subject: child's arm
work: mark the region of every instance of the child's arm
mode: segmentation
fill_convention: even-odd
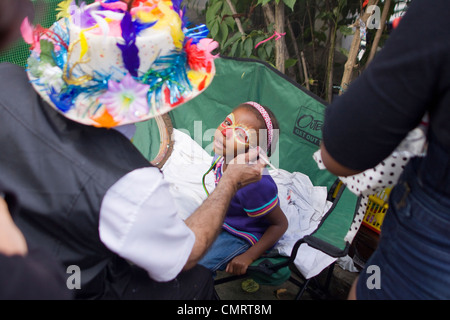
[[[264,252],[272,247],[281,237],[286,231],[288,226],[288,222],[286,217],[278,204],[271,212],[266,215],[266,219],[272,224],[267,229],[259,241],[251,247],[244,253],[233,258],[228,264],[225,271],[237,275],[245,274],[249,265],[261,256]]]

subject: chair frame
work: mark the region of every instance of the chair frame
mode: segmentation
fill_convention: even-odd
[[[258,266],[249,266],[247,274],[241,275],[233,275],[214,280],[214,286],[245,278],[251,277],[251,273],[258,272],[263,273],[269,276],[282,268],[289,267],[291,271],[303,280],[303,283],[291,275],[288,280],[300,288],[294,300],[300,300],[307,289],[313,295],[319,297],[319,299],[330,299],[332,298],[329,292],[329,288],[335,265],[335,261],[316,276],[306,279],[298,270],[295,266],[294,261],[297,255],[299,248],[304,243],[333,257],[342,257],[348,254],[351,243],[347,241],[344,250],[340,249],[322,240],[314,235],[320,228],[323,222],[332,212],[335,208],[346,186],[337,178],[329,191],[327,200],[332,201],[332,205],[322,219],[316,230],[310,235],[305,236],[296,241],[289,257],[286,257],[286,261],[275,264],[261,262]],[[319,276],[328,268],[324,286],[319,283]],[[354,218],[356,216],[360,201],[359,197],[355,206]]]

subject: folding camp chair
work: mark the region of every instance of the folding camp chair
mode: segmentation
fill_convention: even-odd
[[[314,186],[325,186],[328,191],[328,200],[332,202],[332,206],[322,219],[318,228],[313,233],[298,240],[289,257],[262,257],[249,266],[248,274],[261,284],[277,284],[290,280],[300,286],[298,299],[316,276],[306,279],[302,283],[290,276],[290,268],[296,270],[294,262],[300,246],[304,244],[321,251],[334,258],[345,256],[362,220],[364,213],[360,208],[357,196],[348,191],[338,178],[325,170],[320,170],[312,155],[318,150],[321,139],[321,127],[323,123],[325,104],[321,99],[313,95],[266,63],[256,60],[221,57],[216,59],[216,75],[211,85],[199,96],[169,113],[170,118],[174,128],[183,129],[196,137],[195,141],[205,148],[212,143],[212,132],[207,130],[214,129],[233,108],[246,101],[256,101],[271,108],[280,123],[280,134],[278,146],[271,158],[273,163],[278,163],[280,168],[290,172],[301,172],[309,177]],[[149,160],[157,156],[161,157],[161,152],[168,154],[171,147],[168,142],[160,139],[155,124],[152,121],[138,124],[137,132],[133,141]],[[236,279],[238,277],[229,277],[216,280],[216,285]]]

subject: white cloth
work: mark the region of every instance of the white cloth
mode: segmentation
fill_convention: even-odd
[[[188,135],[176,129],[175,128],[172,137],[174,141],[174,148],[171,155],[164,165],[162,169],[164,176],[164,180],[170,183],[170,191],[174,199],[179,216],[185,219],[199,207],[207,197],[207,195],[202,184],[202,176],[209,170],[213,158],[198,144]],[[209,194],[215,189],[214,175],[210,174],[205,177],[205,184]]]
[[[169,191],[169,183],[165,182],[158,168],[150,167],[135,170],[127,174],[114,184],[107,192],[103,200],[100,212],[99,231],[101,241],[112,251],[147,271],[150,277],[157,281],[169,281],[175,278],[183,268],[190,254],[195,241],[195,235],[178,215],[175,202]]]
[[[280,205],[288,220],[289,226],[286,232],[275,247],[281,255],[289,256],[296,241],[302,237],[312,233],[318,226],[323,216],[332,204],[326,201],[327,193],[326,187],[314,187],[307,176],[298,172],[290,173],[281,169],[276,171],[270,170],[269,171],[277,185],[279,193]],[[194,212],[207,197],[202,185],[202,176],[207,172],[211,165],[212,157],[188,135],[174,128],[173,138],[174,142],[174,149],[169,159],[162,168],[165,181],[171,182],[170,190],[176,203],[179,215],[184,219]],[[313,277],[336,260],[320,251],[303,244],[300,248],[294,263],[306,278]],[[214,181],[213,174],[207,174],[206,179],[206,186],[210,194],[214,188]]]
[[[287,218],[289,223],[288,229],[275,246],[280,255],[289,256],[296,241],[310,234],[316,230],[320,223],[322,218],[327,211],[331,207],[332,203],[326,200],[327,196],[327,188],[313,185],[308,176],[298,172],[291,173],[287,171],[279,169],[278,172],[270,171],[273,179],[277,184],[280,202],[280,206]],[[306,244],[302,244],[299,249],[296,257],[294,263],[305,278],[310,278],[316,276],[325,268],[336,260],[336,259],[327,255],[321,251],[310,247]]]

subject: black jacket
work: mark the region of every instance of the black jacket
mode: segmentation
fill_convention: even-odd
[[[123,176],[135,169],[151,165],[134,146],[131,142],[115,130],[90,127],[71,121],[47,105],[34,90],[22,68],[6,63],[0,65],[0,77],[2,84],[0,88],[0,180],[21,198],[21,206],[15,218],[15,222],[24,234],[31,249],[35,247],[44,247],[66,266],[75,265],[81,269],[81,290],[77,290],[77,297],[88,298],[99,298],[105,291],[106,268],[115,256],[100,240],[98,228],[100,207],[104,196],[108,189]]]

